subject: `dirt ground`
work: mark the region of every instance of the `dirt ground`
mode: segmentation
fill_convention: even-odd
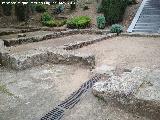
[[[150,68],[157,67],[155,68],[160,68],[160,38],[144,37],[118,37],[114,38],[108,39],[107,40],[100,42],[77,50],[75,51],[82,52],[86,52],[95,54],[96,60],[96,65],[99,66],[105,64],[113,66],[115,66],[118,68],[129,68],[129,69],[137,66],[141,67]]]
[[[46,64],[41,66],[35,67],[22,71],[14,71],[10,70],[0,67],[0,120],[38,120],[47,113],[60,103],[67,97],[81,86],[83,83],[89,79],[90,70],[80,65],[60,65]],[[159,69],[160,67],[160,38],[148,37],[124,37],[118,36],[118,37],[107,39],[103,41],[78,49],[73,51],[84,53],[91,53],[95,55],[96,61],[96,66],[107,65],[115,66],[119,69],[123,69],[125,68],[130,69],[134,67],[156,68]],[[92,95],[91,91],[89,91],[74,108],[66,112],[62,119],[65,120],[129,120],[148,120],[148,118],[144,118],[127,112],[113,106],[107,104]],[[71,36],[66,38],[72,39]]]
[[[115,66],[119,69],[131,68],[135,67],[156,68],[160,68],[160,38],[155,38],[149,37],[151,38],[143,37],[116,37],[118,38],[113,38],[88,46],[81,48],[75,51],[82,52],[87,52],[95,54],[96,58],[96,66],[100,66],[104,64]],[[63,120],[116,120],[149,120],[149,118],[147,118],[134,114],[132,114],[119,108],[112,105],[106,103],[99,98],[98,98],[94,96],[93,95],[91,91],[89,91],[75,107],[71,110],[65,113]]]
[[[47,47],[55,48],[58,47],[62,47],[67,46],[71,44],[73,44],[78,42],[87,41],[94,40],[105,37],[102,35],[96,35],[82,34],[78,34],[76,35],[72,35],[59,38],[51,39],[46,40],[38,42],[30,43],[20,45],[9,47],[6,49],[10,51],[10,53],[15,53],[27,51],[32,50],[38,49],[42,47],[42,48],[44,47],[48,48]],[[12,40],[10,35],[9,37],[8,35],[8,37]],[[40,33],[39,31],[38,33]],[[31,34],[30,35],[31,37]]]
[[[69,65],[56,65],[46,64],[41,66],[32,68],[27,70],[17,72],[0,67],[0,120],[38,120],[60,103],[78,88],[86,81],[89,79],[89,70],[78,65],[71,66]]]

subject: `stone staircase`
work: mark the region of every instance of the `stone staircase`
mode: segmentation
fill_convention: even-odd
[[[143,1],[139,9],[136,14],[136,15],[131,24],[129,28],[128,27],[128,32],[135,32],[152,33],[160,33],[160,1],[158,0],[143,0]]]

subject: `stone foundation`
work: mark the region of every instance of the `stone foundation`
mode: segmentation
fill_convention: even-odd
[[[62,37],[70,35],[79,34],[98,34],[102,35],[105,34],[105,35],[109,33],[109,31],[99,30],[81,29],[83,30],[79,29],[81,30],[75,29],[72,30],[62,31],[57,32],[59,31],[53,31],[53,33],[51,33],[51,31],[47,31],[49,32],[50,32],[50,33],[43,35],[32,36],[26,37],[17,38],[3,39],[5,45],[8,46],[13,46],[17,45],[22,44],[33,42],[37,42],[39,41],[51,39],[55,38]]]
[[[0,62],[2,65],[12,69],[18,70],[22,70],[33,67],[34,66],[45,64],[47,62],[49,62],[55,64],[73,64],[80,63],[84,65],[88,66],[92,68],[95,64],[95,58],[93,55],[83,54],[74,53],[68,52],[64,50],[57,49],[43,48],[45,49],[30,50],[30,51],[18,53],[12,54],[6,51],[1,51],[0,56]]]

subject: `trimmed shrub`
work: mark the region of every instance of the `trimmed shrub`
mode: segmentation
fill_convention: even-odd
[[[106,21],[104,16],[99,16],[96,18],[97,22],[97,27],[100,29],[104,29],[106,24]]]
[[[53,27],[58,27],[63,26],[66,22],[66,20],[56,20],[47,12],[43,13],[43,14],[41,18],[42,23],[44,26]]]
[[[49,21],[53,20],[53,17],[47,12],[46,12],[42,14],[41,19],[42,22]]]
[[[123,33],[123,26],[119,24],[115,24],[111,26],[110,32],[113,33],[117,33],[118,36],[122,31]]]
[[[35,8],[37,12],[41,13],[46,12],[46,7],[42,4],[37,4]]]
[[[66,20],[49,20],[51,21],[47,21],[43,22],[43,25],[50,27],[58,27],[63,26],[66,22]]]
[[[71,18],[71,19],[67,21],[67,27],[70,28],[74,29],[75,28],[81,28],[82,29],[87,27],[90,26],[91,22],[91,18],[87,16],[79,16],[77,17]]]
[[[3,10],[3,14],[7,16],[10,16],[12,12],[12,4],[10,2],[9,4],[5,3],[1,5]]]
[[[105,17],[108,24],[112,24],[117,23],[121,21],[122,21],[125,10],[128,4],[128,0],[102,0],[102,9]]]

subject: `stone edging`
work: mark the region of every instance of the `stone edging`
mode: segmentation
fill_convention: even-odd
[[[36,42],[44,40],[58,38],[71,35],[78,34],[101,34],[99,35],[110,33],[106,31],[101,31],[97,30],[99,31],[95,30],[85,29],[77,30],[79,29],[75,29],[73,30],[69,30],[65,31],[55,32],[41,36],[40,35],[38,36],[28,37],[13,39],[11,40],[7,39],[3,39],[5,45],[8,46],[12,46],[20,44],[28,43],[32,42]]]
[[[32,32],[40,30],[40,28],[33,28],[31,29],[22,29],[12,30],[4,31],[0,31],[0,36],[14,34],[21,33]]]
[[[103,40],[111,38],[116,36],[116,34],[109,34],[105,36],[104,37],[93,40],[87,41],[79,41],[78,43],[74,43],[64,47],[63,49],[67,50],[71,50],[81,48],[85,46],[89,46],[87,45],[93,44],[97,42],[99,42]]]

